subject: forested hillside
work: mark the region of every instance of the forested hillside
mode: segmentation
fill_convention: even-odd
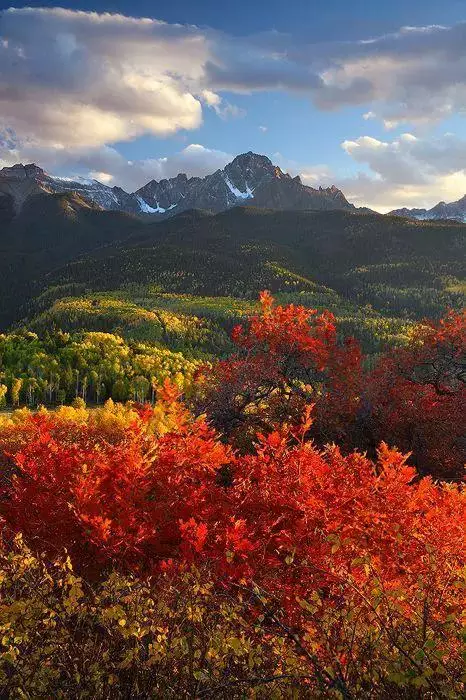
[[[114,399],[136,397],[135,382],[139,384],[138,398],[153,396],[154,376],[173,376],[172,365],[180,372],[193,361],[212,361],[232,352],[230,334],[235,324],[257,308],[257,293],[268,288],[282,301],[333,312],[339,337],[356,336],[370,365],[377,353],[409,343],[415,324],[425,318],[439,319],[448,309],[461,309],[464,299],[464,226],[452,222],[419,223],[400,218],[343,211],[315,212],[275,212],[248,207],[235,209],[215,215],[197,211],[186,212],[163,222],[148,224],[119,212],[102,211],[72,193],[32,196],[17,217],[2,229],[2,273],[4,331],[12,330],[14,335],[4,335],[0,362],[5,405],[57,404],[80,397],[97,404],[110,396]],[[110,369],[106,355],[116,350],[126,356]],[[165,358],[157,371],[155,357]],[[168,359],[177,352],[178,361]]]
[[[329,288],[358,305],[370,305],[388,315],[416,318],[441,316],[445,308],[461,306],[464,289],[464,250],[465,226],[450,222],[414,222],[401,218],[341,211],[317,212],[277,212],[240,207],[215,215],[196,211],[186,212],[164,222],[148,224],[123,213],[96,210],[73,194],[36,196],[13,222],[2,227],[0,236],[1,260],[2,317],[4,327],[29,315],[31,301],[51,287],[78,284],[91,291],[120,289],[132,285],[149,285],[161,292],[254,299],[261,289],[268,288],[275,292],[315,291],[316,286]]]
[[[446,305],[455,303],[457,286],[464,277],[465,260],[464,255],[465,227],[459,224],[419,224],[400,218],[338,211],[326,212],[275,212],[250,208],[237,208],[214,216],[200,212],[188,212],[163,223],[148,225],[122,242],[103,247],[60,270],[56,270],[48,277],[52,283],[82,282],[94,288],[114,289],[130,283],[149,283],[158,285],[161,291],[170,292],[253,297],[264,287],[277,291],[309,291],[316,285],[324,285],[358,302],[371,303],[384,310],[388,308],[414,316],[440,314]]]

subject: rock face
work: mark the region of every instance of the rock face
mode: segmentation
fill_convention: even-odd
[[[0,170],[0,195],[1,207],[3,211],[8,211],[12,217],[20,211],[23,205],[30,196],[50,191],[45,183],[47,176],[45,172],[37,166],[32,164],[24,166],[20,163],[11,167],[6,167]]]
[[[334,187],[316,189],[303,185],[299,177],[293,178],[276,166],[265,156],[249,152],[238,156],[223,169],[203,178],[195,177],[189,179],[183,173],[171,179],[158,182],[153,180],[135,193],[155,212],[162,214],[178,212],[187,209],[203,209],[216,213],[240,204],[274,209],[293,210],[354,209],[353,205],[348,202],[341,191]]]
[[[466,195],[459,200],[451,203],[440,202],[432,208],[428,210],[424,209],[412,209],[404,208],[391,211],[389,214],[403,216],[413,219],[420,220],[452,220],[466,223]]]
[[[302,184],[299,176],[294,178],[285,173],[265,156],[249,152],[238,156],[223,169],[203,178],[195,177],[188,178],[184,173],[172,178],[159,181],[152,180],[134,193],[128,193],[119,187],[110,187],[95,180],[59,178],[50,175],[36,165],[17,165],[0,170],[0,199],[7,196],[9,204],[5,201],[0,206],[1,211],[11,208],[18,214],[27,198],[35,194],[46,193],[53,194],[73,191],[102,209],[119,211],[158,218],[165,218],[185,210],[200,209],[217,213],[238,205],[250,205],[262,208],[285,210],[321,210],[340,209],[355,210],[354,206],[348,202],[342,192],[335,187],[315,189]]]
[[[62,178],[51,176],[35,164],[24,165],[18,164],[11,167],[6,167],[0,170],[0,198],[8,197],[12,199],[14,212],[18,214],[29,197],[38,194],[57,194],[69,192],[75,192],[81,197],[98,207],[109,210],[126,211],[134,213],[140,212],[137,200],[134,195],[130,195],[120,188],[116,187],[111,188],[95,180]]]

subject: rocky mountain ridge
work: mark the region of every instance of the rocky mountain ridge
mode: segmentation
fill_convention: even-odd
[[[111,187],[96,180],[54,177],[35,164],[18,164],[0,169],[0,212],[10,210],[11,215],[18,214],[29,197],[38,194],[76,193],[99,208],[162,219],[189,209],[201,209],[217,213],[239,205],[251,205],[261,208],[284,210],[327,210],[338,209],[355,210],[354,206],[348,202],[342,192],[334,186],[316,189],[303,184],[299,176],[293,177],[283,171],[265,156],[249,152],[236,157],[222,169],[204,177],[189,177],[182,173],[170,179],[152,180],[134,193],[128,193],[118,186]]]
[[[249,152],[237,156],[222,169],[204,177],[189,177],[182,172],[171,179],[153,180],[131,194],[120,187],[107,185],[95,179],[58,177],[51,175],[36,164],[18,164],[0,169],[0,223],[10,221],[17,215],[32,196],[40,194],[58,194],[75,193],[90,205],[103,210],[121,212],[155,220],[162,220],[187,210],[198,209],[218,213],[239,205],[285,211],[316,211],[343,210],[373,213],[365,207],[357,208],[347,200],[342,191],[335,186],[314,188],[303,184],[299,176],[294,177],[284,172],[266,156]],[[420,221],[437,220],[449,220],[466,223],[466,195],[456,202],[446,203],[442,201],[430,209],[416,208],[400,208],[387,213]]]
[[[462,223],[466,223],[466,195],[454,202],[448,203],[442,201],[430,209],[415,209],[403,208],[391,211],[390,215],[398,215],[417,220],[449,220],[458,221]]]
[[[335,187],[314,189],[303,184],[298,176],[293,178],[275,165],[265,156],[249,152],[238,156],[223,169],[203,178],[195,177],[189,178],[183,173],[174,178],[157,181],[153,180],[139,190],[135,194],[144,201],[152,212],[164,213],[189,209],[202,209],[217,213],[238,205],[251,205],[263,208],[286,210],[309,210],[354,209],[344,196],[342,192]]]

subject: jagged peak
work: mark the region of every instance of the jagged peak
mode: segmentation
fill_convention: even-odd
[[[168,183],[176,183],[178,184],[187,182],[196,178],[188,178],[187,173],[179,173],[175,176],[170,178],[163,178],[160,180],[152,179],[136,191],[136,194],[147,188],[153,187],[157,187],[161,185]]]
[[[322,192],[335,193],[341,193],[341,190],[333,184],[331,186],[325,187],[319,186],[318,190]]]
[[[259,154],[254,152],[250,150],[237,155],[236,155],[232,162],[236,161],[237,160],[244,160],[257,159],[265,161],[271,163],[271,161],[268,157],[263,154]]]
[[[21,179],[28,179],[43,178],[47,176],[47,173],[41,168],[34,163],[26,164],[18,163],[11,166],[6,166],[0,170],[0,176]]]
[[[74,190],[101,207],[112,210],[121,210],[137,214],[149,214],[171,216],[189,208],[199,208],[218,212],[242,202],[255,206],[281,209],[292,208],[346,208],[351,207],[340,190],[335,185],[317,190],[304,184],[299,175],[293,176],[285,172],[267,156],[250,150],[238,155],[221,169],[204,177],[191,177],[181,172],[172,178],[152,179],[135,192],[129,193],[117,185],[105,185],[96,180],[87,180],[80,178],[53,177],[34,163],[24,165],[20,163],[0,170],[1,189],[17,187],[19,207],[32,186],[49,193]]]
[[[248,151],[248,152],[238,155],[225,167],[237,165],[243,167],[247,167],[253,165],[256,167],[260,166],[268,168],[273,168],[275,167],[272,162],[267,156]]]

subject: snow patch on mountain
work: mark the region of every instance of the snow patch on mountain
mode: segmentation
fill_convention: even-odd
[[[166,209],[159,207],[158,202],[156,208],[154,208],[147,204],[144,199],[138,195],[137,196],[137,200],[139,204],[140,208],[140,210],[144,213],[150,214],[159,213],[165,213]]]
[[[224,179],[227,186],[235,197],[239,199],[246,199],[254,197],[253,192],[250,188],[246,182],[246,192],[242,192],[232,184],[229,178],[225,173]]]
[[[100,188],[103,186],[100,182],[94,179],[85,178],[80,176],[77,176],[73,178],[69,177],[52,176],[48,176],[50,179],[59,183],[61,182],[66,183],[78,183],[82,185],[96,186]]]

